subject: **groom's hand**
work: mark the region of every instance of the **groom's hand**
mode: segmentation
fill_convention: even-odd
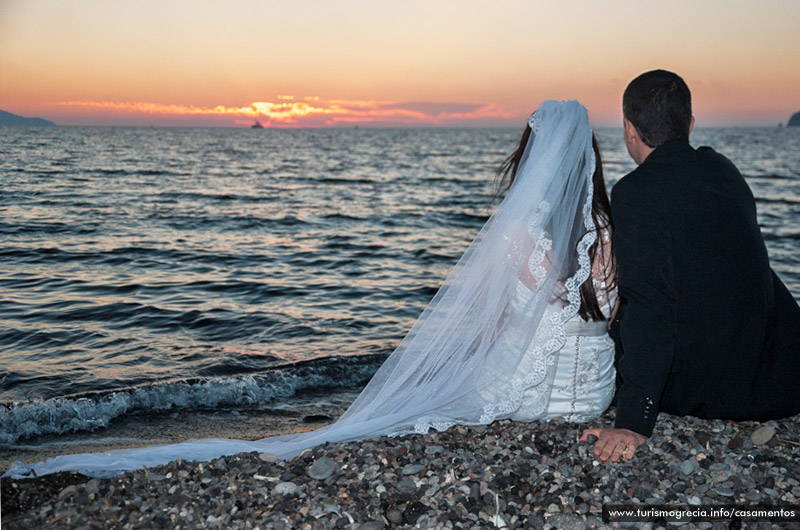
[[[610,458],[612,462],[616,462],[623,457],[626,461],[632,459],[637,448],[645,443],[646,439],[643,435],[627,429],[585,429],[580,437],[580,441],[589,441],[588,438],[591,434],[597,437],[594,448],[594,454],[602,461],[606,461]]]

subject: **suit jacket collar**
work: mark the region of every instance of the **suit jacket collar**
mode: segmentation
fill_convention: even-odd
[[[685,153],[694,150],[687,140],[672,140],[660,145],[653,150],[642,163],[641,165],[680,153]]]

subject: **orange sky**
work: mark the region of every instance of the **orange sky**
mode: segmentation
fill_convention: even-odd
[[[777,125],[800,108],[800,41],[796,34],[800,3],[794,0],[552,1],[461,1],[299,0],[275,2],[263,0],[140,0],[133,2],[106,0],[0,0],[0,109],[28,116],[41,116],[62,124],[249,126],[255,117],[271,126],[382,125],[519,125],[543,99],[577,99],[587,106],[596,125],[621,123],[620,97],[628,81],[645,70],[664,67],[682,75],[692,89],[697,125],[757,124]]]

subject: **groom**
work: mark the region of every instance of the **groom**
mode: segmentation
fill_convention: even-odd
[[[800,307],[771,268],[758,223],[753,194],[735,165],[709,147],[694,148],[687,142],[694,123],[689,89],[679,75],[659,69],[640,75],[629,84],[623,96],[624,136],[628,152],[639,167],[621,179],[612,190],[613,247],[618,261],[618,285],[621,304],[610,330],[616,344],[617,391],[615,429],[585,429],[580,440],[597,435],[594,452],[600,460],[632,459],[635,451],[653,431],[659,411],[677,415],[762,421],[800,414]]]

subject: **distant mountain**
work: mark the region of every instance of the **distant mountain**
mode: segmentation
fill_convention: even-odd
[[[57,124],[41,118],[29,118],[20,116],[4,111],[0,110],[0,125],[25,126],[54,126]]]
[[[794,126],[800,127],[800,112],[797,112],[791,117],[787,125],[791,127],[796,127]]]

